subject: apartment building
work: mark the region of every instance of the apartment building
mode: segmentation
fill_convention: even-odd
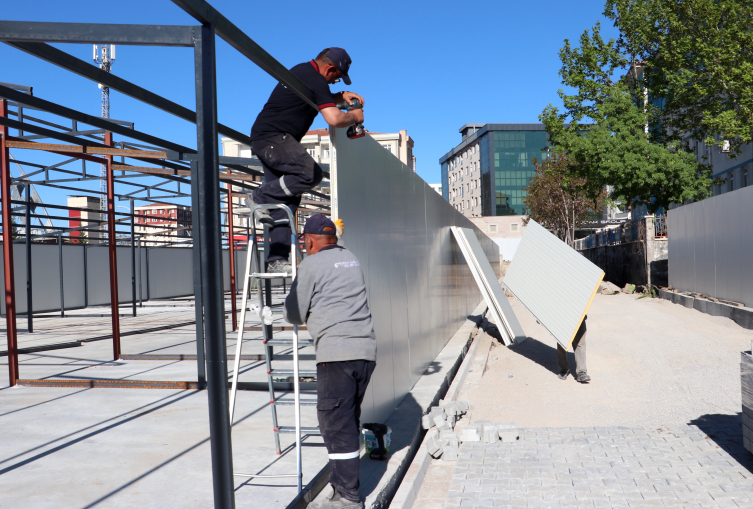
[[[101,210],[101,203],[99,197],[87,196],[72,196],[67,198],[67,206],[78,209],[88,209],[86,210],[68,210],[69,222],[69,228],[73,229],[78,228],[89,227],[85,230],[72,231],[68,233],[74,243],[82,242],[86,240],[99,240],[103,237],[102,233],[107,227],[100,222],[105,218]]]
[[[152,246],[169,245],[177,243],[184,243],[186,239],[191,237],[191,228],[192,214],[191,207],[177,204],[151,204],[135,207],[135,224],[134,228],[136,235],[140,236],[144,246]]]

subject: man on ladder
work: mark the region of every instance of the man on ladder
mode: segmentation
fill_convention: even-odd
[[[330,489],[324,501],[317,505],[319,509],[358,509],[364,507],[359,495],[359,478],[360,446],[359,441],[361,405],[368,383],[376,365],[376,340],[367,298],[364,276],[357,258],[343,246],[337,244],[336,228],[333,222],[321,213],[309,218],[303,231],[307,256],[299,266],[297,276],[285,301],[284,317],[289,323],[299,325],[306,323],[315,344],[317,368],[317,411],[320,430],[327,450],[331,468]]]
[[[297,95],[282,84],[278,83],[254,124],[250,135],[251,147],[262,163],[264,172],[264,184],[245,199],[249,209],[258,204],[282,203],[289,207],[294,217],[303,193],[310,190],[322,181],[322,169],[300,143],[320,111],[328,124],[335,127],[346,127],[363,122],[364,118],[362,108],[346,112],[342,111],[335,106],[344,100],[350,104],[357,98],[363,106],[364,100],[360,95],[345,91],[332,95],[328,85],[337,83],[341,79],[349,86],[351,81],[348,75],[351,59],[345,49],[333,47],[324,50],[313,60],[295,66],[289,70],[309,88],[309,99],[318,105],[318,112]],[[262,212],[262,220],[274,221],[270,230],[269,272],[293,274],[288,256],[290,251],[291,227],[283,210],[274,210],[270,213]]]

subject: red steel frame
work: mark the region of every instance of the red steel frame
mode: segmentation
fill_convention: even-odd
[[[228,204],[228,232],[229,254],[230,276],[231,310],[232,308],[232,331],[237,331],[237,316],[236,293],[235,251],[235,244],[233,218],[233,202],[232,183],[228,182],[226,185],[228,190],[227,196]],[[227,173],[230,174],[229,170]]]
[[[6,315],[7,345],[9,368],[9,380],[10,386],[15,386],[19,375],[17,344],[17,331],[15,299],[14,263],[13,256],[11,186],[9,152],[6,143],[9,131],[7,127],[0,126],[0,178],[2,205],[3,244],[4,266],[4,276]],[[8,105],[6,100],[0,98],[0,117],[8,117]]]
[[[121,352],[119,318],[118,286],[117,277],[117,265],[116,244],[115,221],[114,184],[114,179],[112,167],[113,159],[113,155],[106,155],[107,177],[107,204],[108,226],[109,267],[110,271],[110,290],[112,321],[113,343],[113,356],[115,361],[119,360]],[[104,143],[110,147],[113,143],[112,132],[106,132]]]

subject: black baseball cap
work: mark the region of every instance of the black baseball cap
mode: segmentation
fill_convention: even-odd
[[[333,47],[325,51],[326,55],[341,72],[343,81],[348,85],[351,85],[351,80],[348,74],[349,68],[352,62],[351,58],[343,48]]]
[[[317,214],[310,217],[307,221],[304,228],[304,234],[327,235],[336,236],[336,229],[334,223],[329,218],[322,214]]]

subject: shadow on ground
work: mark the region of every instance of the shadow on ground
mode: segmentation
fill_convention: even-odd
[[[556,349],[537,340],[531,337],[528,337],[523,343],[511,346],[510,350],[538,364],[554,374],[558,374],[557,359],[557,351]],[[491,336],[501,344],[504,344],[502,340],[501,334],[494,324],[489,324],[485,330],[487,334]],[[569,365],[574,366],[574,354],[569,351],[568,356]]]
[[[702,431],[722,449],[731,456],[749,471],[753,474],[753,455],[746,450],[743,445],[742,420],[740,412],[736,415],[724,414],[706,414],[690,421],[689,424],[696,426]]]

